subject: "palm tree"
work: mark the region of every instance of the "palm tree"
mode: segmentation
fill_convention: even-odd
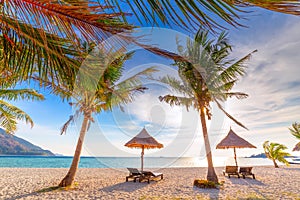
[[[97,58],[91,55],[83,64],[86,68],[76,79],[74,90],[70,91],[68,86],[61,85],[53,85],[53,83],[43,81],[44,85],[51,87],[52,93],[59,95],[64,99],[70,99],[71,96],[73,101],[69,104],[74,107],[76,111],[63,126],[61,130],[61,134],[65,133],[70,123],[80,116],[83,116],[83,119],[77,144],[72,163],[68,172],[59,185],[61,187],[71,186],[74,180],[77,171],[84,139],[90,125],[94,120],[93,115],[98,114],[106,110],[111,110],[113,107],[118,106],[122,109],[122,105],[133,101],[136,94],[142,92],[147,89],[141,85],[140,78],[144,76],[150,76],[150,74],[156,71],[154,68],[148,68],[124,80],[122,79],[123,63],[131,57],[133,53],[123,54],[123,55],[119,52],[111,54],[114,59],[108,59],[108,52],[103,53],[103,49],[99,49],[97,52]],[[97,74],[91,80],[91,76],[86,76],[86,71],[88,71],[92,74]]]
[[[225,32],[221,33],[216,40],[208,38],[208,32],[200,29],[197,33],[193,41],[188,40],[186,51],[182,46],[178,44],[178,50],[180,55],[188,61],[175,61],[175,64],[178,68],[178,73],[182,80],[180,81],[168,76],[160,79],[163,83],[170,85],[176,93],[183,96],[167,95],[159,97],[160,101],[164,101],[172,105],[181,105],[186,106],[187,110],[191,107],[195,109],[199,112],[200,116],[208,165],[207,181],[219,182],[213,166],[212,156],[206,123],[206,116],[209,120],[212,117],[210,103],[215,102],[220,109],[231,119],[244,128],[247,128],[235,119],[228,113],[224,109],[220,103],[224,101],[229,97],[233,97],[242,98],[247,97],[247,94],[239,92],[230,92],[230,91],[237,81],[239,76],[245,75],[245,61],[249,59],[251,54],[249,54],[239,60],[235,61],[228,58],[231,52],[231,47],[227,40],[227,35]]]
[[[289,128],[290,131],[292,135],[296,137],[296,138],[300,140],[300,124],[296,122],[294,123],[293,123],[291,128]],[[295,146],[293,150],[294,151],[299,151],[300,149],[300,142],[298,142]]]
[[[287,147],[281,144],[275,143],[269,143],[269,141],[265,141],[263,144],[263,149],[264,147],[265,154],[267,157],[268,158],[272,160],[275,168],[279,168],[278,163],[277,165],[276,160],[287,165],[289,165],[289,163],[285,158],[285,156],[290,156],[290,154],[286,152],[283,151],[287,149]]]

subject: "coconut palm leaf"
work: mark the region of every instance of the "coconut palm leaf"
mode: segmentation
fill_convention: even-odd
[[[0,36],[0,50],[1,48],[0,59],[1,64],[0,69],[1,73],[11,72],[13,74],[18,74],[18,76],[13,78],[17,80],[25,80],[29,78],[34,74],[44,78],[52,79],[56,78],[71,83],[75,73],[78,71],[79,65],[79,59],[83,57],[83,53],[73,48],[71,41],[59,37],[54,35],[45,33],[41,36],[41,30],[37,28],[28,28],[30,25],[18,22],[12,19],[11,19],[8,25],[14,26],[18,26],[21,31],[22,29],[22,35],[12,29],[2,29]]]
[[[109,13],[110,6],[105,6],[86,1],[63,1],[45,0],[41,1],[27,0],[5,0],[0,2],[0,62],[2,63],[0,71],[9,70],[18,75],[19,80],[25,80],[36,74],[43,79],[58,80],[72,84],[74,80],[75,75],[78,70],[80,61],[86,56],[85,52],[82,48],[82,40],[87,41],[95,41],[98,43],[105,39],[111,35],[133,29],[133,27],[119,21],[117,17],[125,13]]]
[[[31,100],[31,101],[38,100],[44,100],[44,96],[43,95],[38,93],[34,90],[30,89],[3,89],[1,90],[0,91],[0,99],[4,100],[13,101],[20,100],[20,99],[28,101]]]
[[[233,0],[235,1],[227,0],[224,1],[220,0],[205,1],[207,0],[192,0],[188,1],[182,0],[177,1],[161,0],[128,0],[124,1],[114,0],[104,0],[110,5],[114,6],[113,10],[116,12],[120,12],[124,11],[133,13],[138,20],[140,24],[155,26],[165,25],[176,26],[191,30],[192,29],[196,30],[201,26],[213,30],[217,28],[226,28],[223,22],[232,26],[242,26],[241,20],[245,18],[244,14],[249,12],[249,9],[245,9],[245,7],[251,7],[256,6],[278,12],[296,15],[300,15],[300,6],[297,0],[286,1],[274,0]],[[124,20],[126,21],[126,16],[123,16]],[[98,0],[99,3],[103,1]]]
[[[149,0],[144,0],[140,1],[136,0],[131,1],[105,0],[109,5],[115,6],[115,12],[122,12],[125,10],[130,10],[129,12],[133,13],[138,20],[142,24],[148,24],[158,26],[161,24],[170,25],[174,25],[185,28],[190,29],[198,29],[200,25],[211,29],[215,28],[219,28],[224,27],[215,19],[221,19],[230,25],[237,26],[241,24],[237,21],[241,18],[236,14],[242,11],[238,7],[231,3],[227,3],[223,1],[219,0],[207,1],[201,0],[193,1],[189,1]],[[126,17],[123,18],[126,20]]]
[[[292,124],[292,128],[289,128],[290,131],[292,135],[296,137],[298,139],[300,139],[300,124],[296,122]]]
[[[227,112],[223,107],[219,101],[215,99],[214,101],[217,105],[220,110],[230,119],[236,123],[236,124],[245,129],[248,130],[248,129],[244,124],[240,122]]]
[[[288,0],[290,1],[282,0],[235,0],[235,4],[237,5],[246,6],[255,6],[260,7],[265,9],[270,10],[277,12],[295,15],[300,15],[299,5],[299,1],[297,0]]]
[[[0,90],[0,126],[4,128],[5,128],[6,132],[9,133],[13,133],[16,131],[17,127],[17,121],[19,120],[23,120],[27,123],[31,124],[31,126],[33,126],[33,122],[29,115],[27,114],[22,110],[16,107],[5,101],[3,100],[20,100],[18,99],[27,100],[43,100],[44,98],[42,95],[33,90],[20,89],[18,90],[7,89],[5,90]]]
[[[1,1],[2,9],[1,13],[3,16],[0,21],[3,26],[12,18],[27,24],[31,24],[33,27],[42,29],[41,36],[44,33],[50,33],[56,35],[63,35],[67,38],[74,41],[79,42],[78,31],[82,37],[89,41],[93,40],[100,41],[112,34],[120,33],[121,32],[132,29],[133,27],[123,23],[117,19],[122,15],[128,15],[125,13],[121,13],[117,12],[113,13],[109,13],[110,6],[88,1],[64,1],[44,0],[40,1],[32,0],[6,0]],[[21,34],[22,30],[17,27],[11,27]]]

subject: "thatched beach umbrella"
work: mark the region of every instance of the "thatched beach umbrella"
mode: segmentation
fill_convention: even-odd
[[[150,149],[159,148],[163,148],[163,144],[162,144],[158,142],[147,132],[145,128],[143,128],[142,131],[129,141],[125,144],[126,147],[133,148],[140,148],[142,149],[141,156],[141,171],[143,171],[143,163],[144,149]]]
[[[256,148],[256,147],[245,140],[237,135],[230,127],[230,130],[228,134],[216,147],[218,149],[224,149],[233,148],[234,150],[234,156],[236,167],[237,165],[236,148]]]
[[[297,143],[293,149],[293,151],[300,151],[300,142],[298,143]]]

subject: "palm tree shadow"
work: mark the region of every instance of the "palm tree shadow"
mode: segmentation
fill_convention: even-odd
[[[101,188],[100,191],[110,192],[115,191],[132,192],[133,192],[137,190],[141,189],[149,185],[151,185],[151,183],[149,184],[145,182],[139,183],[141,182],[122,182],[124,183],[120,183]]]
[[[14,200],[21,199],[29,197],[37,196],[40,193],[50,192],[53,191],[58,190],[63,188],[56,186],[51,186],[53,187],[44,188],[40,190],[29,193],[24,194],[9,198],[6,200]]]
[[[244,178],[227,178],[226,181],[228,181],[232,183],[232,184],[239,185],[259,185],[263,186],[266,185],[262,182],[256,179],[248,178],[242,179]]]
[[[202,195],[205,194],[209,196],[209,199],[219,199],[219,195],[220,189],[216,188],[211,188],[205,189],[199,188],[194,186],[193,188],[194,192],[196,192]]]
[[[294,171],[300,171],[300,170],[299,166],[298,168],[296,167],[291,166],[284,168],[280,168],[280,169]]]

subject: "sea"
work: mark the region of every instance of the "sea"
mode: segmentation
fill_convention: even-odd
[[[0,167],[3,168],[69,168],[71,164],[72,160],[72,156],[0,156]],[[138,168],[140,167],[141,163],[140,157],[81,157],[79,165],[79,168],[125,168],[129,167]],[[144,157],[144,164],[145,168],[155,168],[178,167],[207,167],[207,160],[203,157]],[[254,166],[273,165],[271,160],[264,158],[250,158],[238,157],[238,166]],[[219,167],[227,165],[235,165],[234,159],[226,157],[214,157],[213,159],[215,167]]]

